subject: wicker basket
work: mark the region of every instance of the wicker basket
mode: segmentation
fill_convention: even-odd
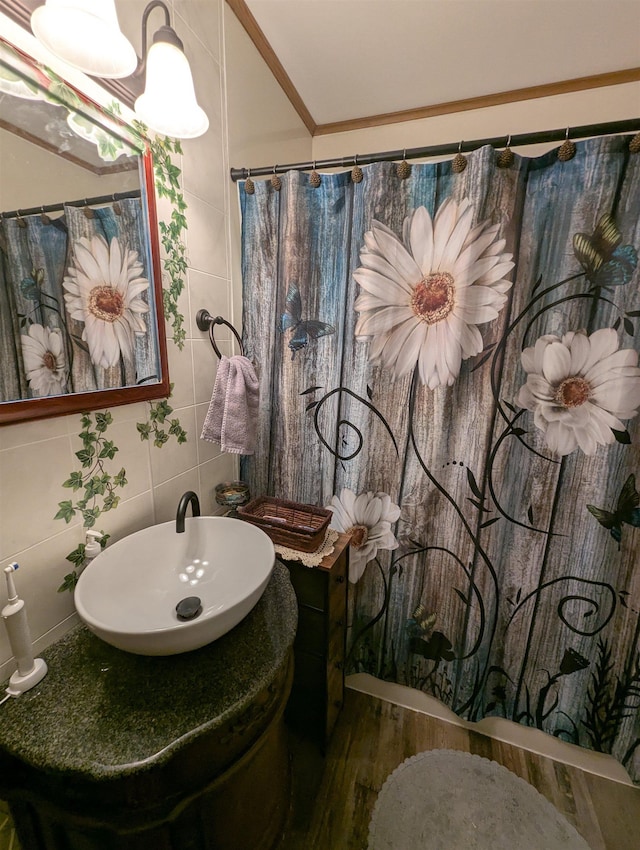
[[[332,514],[328,509],[270,497],[258,497],[244,506],[238,508],[238,514],[240,518],[255,525],[264,531],[274,543],[302,552],[312,552],[318,549],[323,542]]]

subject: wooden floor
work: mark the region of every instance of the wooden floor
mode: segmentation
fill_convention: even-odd
[[[576,828],[593,850],[640,850],[640,789],[605,779],[426,715],[352,690],[347,690],[346,704],[324,759],[316,747],[298,738],[292,740],[293,762],[293,804],[287,831],[277,850],[366,850],[369,819],[378,793],[387,776],[407,757],[429,749],[448,748],[477,754],[497,761],[536,787]]]

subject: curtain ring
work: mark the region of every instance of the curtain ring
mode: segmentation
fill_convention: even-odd
[[[251,170],[252,169],[248,168],[248,174],[247,178],[245,182],[245,190],[246,194],[253,195],[255,192],[255,184],[251,177]]]
[[[314,159],[313,163],[313,167],[309,177],[309,183],[312,188],[318,188],[321,184],[321,179],[319,175],[316,170],[316,162]]]
[[[92,220],[95,216],[94,210],[90,207],[86,198],[84,200],[84,206],[82,209],[83,213],[87,219]]]
[[[274,164],[272,177],[270,181],[272,188],[276,191],[280,191],[282,184],[281,180],[277,174],[277,164]]]

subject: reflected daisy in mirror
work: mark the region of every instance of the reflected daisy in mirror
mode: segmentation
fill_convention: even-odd
[[[405,375],[417,365],[420,380],[431,389],[452,385],[459,376],[462,361],[482,352],[483,340],[477,325],[497,319],[512,283],[505,278],[513,268],[512,254],[504,252],[505,240],[498,238],[499,226],[483,222],[473,225],[474,207],[467,198],[457,202],[450,198],[442,204],[433,220],[425,207],[416,208],[404,221],[402,243],[386,225],[376,221],[364,237],[365,244],[360,253],[361,265],[353,274],[361,289],[354,305],[359,315],[355,331],[357,339],[371,340],[370,359],[388,368],[396,379]]]
[[[399,519],[400,509],[387,494],[368,492],[357,495],[351,490],[345,487],[338,496],[333,495],[331,503],[326,507],[333,512],[330,528],[351,534],[350,548],[349,579],[352,583],[357,582],[363,574],[367,563],[375,557],[379,549],[394,550],[399,544],[390,526]]]
[[[115,236],[109,245],[101,234],[89,238],[83,237],[74,243],[72,263],[63,281],[64,295],[67,311],[72,318],[84,323],[82,338],[88,345],[91,361],[96,365],[107,368],[117,365],[121,356],[131,361],[134,351],[134,335],[148,333],[143,314],[149,312],[149,306],[141,296],[149,287],[149,280],[142,276],[143,267],[136,252],[121,245]]]
[[[524,349],[521,356],[522,364],[527,374],[526,384],[522,386],[517,397],[517,404],[533,412],[535,425],[544,432],[547,446],[561,456],[568,455],[578,447],[587,455],[594,454],[598,446],[615,442],[614,431],[625,432],[622,421],[636,417],[640,403],[640,370],[638,366],[638,353],[631,349],[619,349],[617,334],[613,327],[599,330],[588,336],[583,332],[570,332],[561,337],[546,334],[536,341],[535,346]]]
[[[31,393],[35,397],[41,397],[59,395],[67,391],[66,380],[67,382],[66,363],[62,334],[58,328],[48,328],[38,324],[33,324],[29,327],[27,335],[21,333],[21,341],[24,366]]]

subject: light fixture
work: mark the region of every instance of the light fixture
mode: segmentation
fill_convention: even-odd
[[[126,77],[134,72],[139,61],[133,47],[120,30],[114,0],[46,0],[45,4],[35,9],[31,18],[32,30],[41,43],[54,54],[71,65],[89,74],[106,78]]]
[[[142,18],[142,60],[138,60],[134,49],[119,29],[114,0],[46,0],[45,5],[37,8],[32,15],[31,21],[34,34],[49,50],[61,59],[79,69],[94,76],[112,78],[141,75],[146,71],[145,92],[136,100],[135,109],[138,118],[154,131],[176,138],[193,138],[205,133],[209,125],[208,118],[196,101],[191,70],[181,41],[171,26],[169,10],[163,0],[153,0],[146,6]],[[157,7],[164,9],[165,23],[154,35],[152,44],[147,55],[147,24],[150,12]]]
[[[190,66],[185,54],[182,42],[171,27],[168,7],[160,0],[152,0],[145,9],[142,20],[143,36],[142,44],[145,60],[136,73],[142,73],[146,62],[146,79],[145,92],[135,101],[135,110],[140,120],[157,132],[177,138],[194,138],[206,132],[209,122],[206,114],[197,103]],[[149,14],[156,6],[163,7],[165,14],[165,25],[159,28],[154,35],[152,44],[147,54],[147,22]]]

